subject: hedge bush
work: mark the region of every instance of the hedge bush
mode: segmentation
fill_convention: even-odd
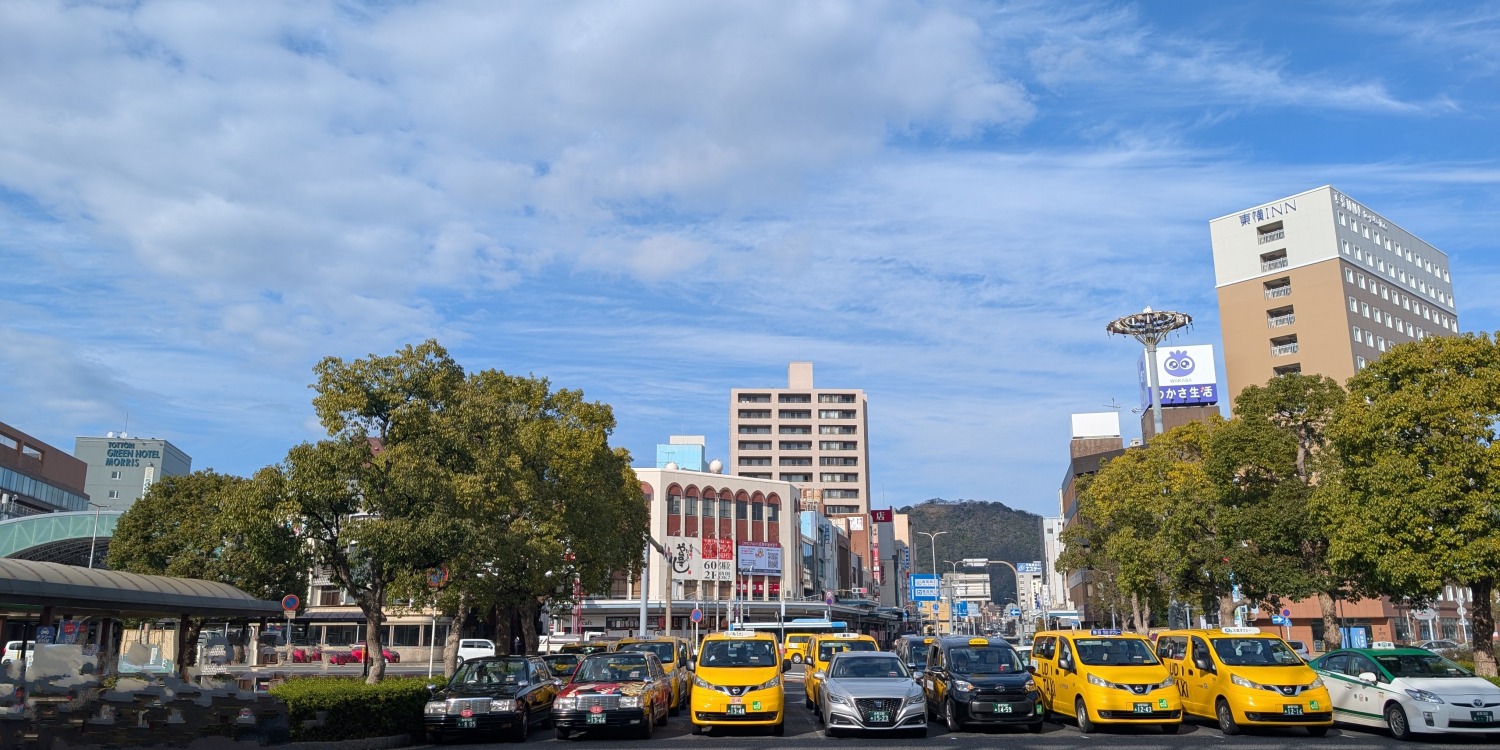
[[[429,696],[427,677],[389,677],[374,685],[369,685],[359,678],[333,677],[316,677],[290,680],[271,689],[270,694],[287,704],[291,728],[291,738],[295,741],[334,741],[398,735],[422,736],[423,708]],[[318,719],[318,712],[326,712],[326,719],[321,725],[307,726],[303,722]]]

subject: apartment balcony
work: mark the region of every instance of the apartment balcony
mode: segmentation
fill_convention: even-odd
[[[1292,288],[1290,284],[1280,286],[1267,288],[1264,295],[1266,299],[1275,299],[1290,296],[1292,293]]]
[[[1288,344],[1274,345],[1271,348],[1271,353],[1273,357],[1287,356],[1298,353],[1299,349],[1299,345],[1297,342],[1287,343]]]
[[[1261,262],[1261,268],[1263,272],[1285,268],[1289,265],[1289,261],[1286,257],[1282,257]]]
[[[1295,323],[1295,314],[1288,314],[1280,316],[1268,318],[1268,328],[1277,328],[1291,325]]]
[[[1275,231],[1259,235],[1258,240],[1258,244],[1264,244],[1283,239],[1285,236],[1285,229],[1281,229]]]

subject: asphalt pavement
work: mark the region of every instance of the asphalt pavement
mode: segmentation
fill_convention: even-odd
[[[835,739],[826,737],[812,712],[805,708],[800,665],[784,676],[788,710],[783,738],[770,736],[764,729],[714,730],[709,736],[693,735],[686,712],[670,719],[667,726],[656,728],[652,740],[640,740],[616,734],[591,733],[565,741],[557,740],[551,729],[533,730],[527,744],[546,743],[555,747],[573,743],[583,750],[664,745],[675,748],[849,748],[1007,748],[1138,748],[1148,750],[1196,750],[1200,748],[1296,748],[1300,750],[1357,750],[1399,748],[1466,748],[1495,747],[1500,736],[1445,738],[1414,743],[1401,742],[1377,731],[1337,726],[1322,738],[1312,738],[1302,729],[1245,730],[1244,734],[1228,738],[1209,722],[1190,719],[1177,735],[1167,736],[1154,727],[1107,729],[1084,735],[1070,722],[1049,721],[1040,734],[1029,734],[1023,727],[950,733],[939,724],[930,724],[925,738],[891,737],[873,733]],[[446,742],[444,746],[487,750],[516,746],[509,742]]]

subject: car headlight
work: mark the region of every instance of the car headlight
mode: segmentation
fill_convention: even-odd
[[[977,688],[971,683],[961,679],[959,680],[954,680],[952,684],[952,689],[959,692],[968,692],[973,691]]]
[[[751,689],[754,690],[761,690],[774,688],[781,685],[780,677],[778,675],[759,685]]]
[[[827,695],[830,702],[833,703],[847,706],[852,705],[850,699],[842,695],[830,692]]]
[[[425,704],[425,714],[430,715],[442,715],[446,713],[446,703],[443,701],[433,701]]]
[[[640,696],[622,696],[619,705],[623,708],[640,708],[642,704]]]
[[[905,701],[905,705],[919,705],[925,703],[925,695],[921,693],[917,693],[907,697]]]
[[[1026,692],[1031,693],[1037,691],[1037,685],[1035,681],[1031,679],[1029,679],[1024,683],[1023,688]]]
[[[555,706],[557,709],[566,711],[575,710],[577,706],[577,697],[564,697],[555,699]]]
[[[714,685],[708,682],[704,679],[694,674],[693,684],[698,687],[711,690],[717,689]]]
[[[1175,686],[1175,678],[1172,676],[1168,676],[1164,681],[1157,686],[1158,689],[1163,688],[1169,688]]]
[[[1409,696],[1418,701],[1439,704],[1445,703],[1440,697],[1430,691],[1417,689],[1406,689],[1406,692]]]
[[[491,699],[488,709],[492,712],[513,712],[516,707],[516,701],[513,699]]]
[[[1316,677],[1314,681],[1307,685],[1304,689],[1309,690],[1325,687],[1325,684],[1321,677]]]
[[[1089,684],[1101,687],[1109,688],[1114,687],[1114,684],[1094,674],[1089,674],[1087,677]]]
[[[1231,675],[1231,680],[1232,684],[1249,689],[1258,689],[1261,687],[1259,684],[1242,677],[1236,674],[1237,675]]]

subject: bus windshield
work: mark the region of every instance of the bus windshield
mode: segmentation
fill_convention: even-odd
[[[855,640],[847,641],[821,641],[818,646],[818,661],[828,661],[834,654],[847,651],[872,652],[879,651],[875,644],[869,641]]]

